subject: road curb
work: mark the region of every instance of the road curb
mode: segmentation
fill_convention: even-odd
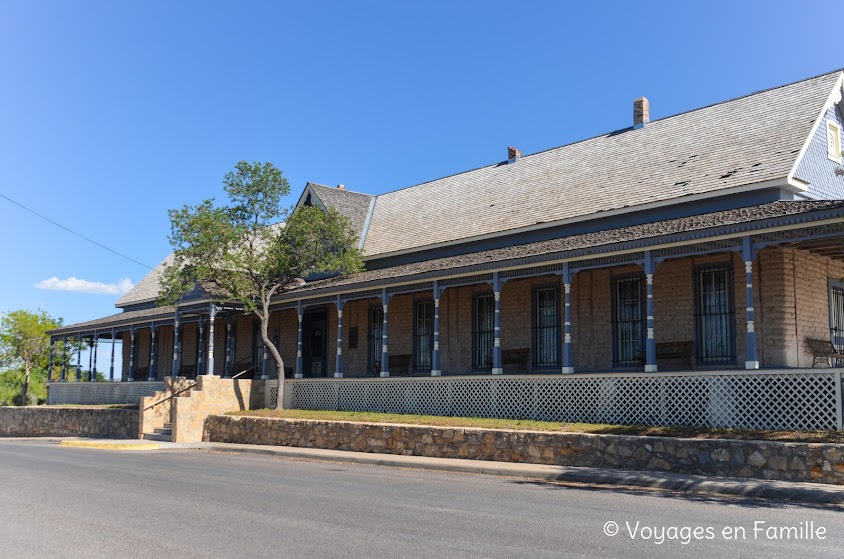
[[[739,478],[723,478],[662,472],[627,471],[595,468],[558,466],[398,455],[391,455],[346,451],[222,443],[207,443],[200,448],[210,451],[269,455],[273,456],[431,470],[514,477],[544,482],[571,483],[632,487],[720,495],[725,495],[806,502],[810,503],[844,505],[844,487],[815,483],[774,481]]]
[[[119,443],[104,441],[80,440],[61,440],[58,444],[65,447],[86,448],[108,450],[137,451],[160,450],[160,446],[158,443],[148,442]]]

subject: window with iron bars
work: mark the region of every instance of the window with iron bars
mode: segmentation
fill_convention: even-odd
[[[709,266],[697,267],[695,271],[695,306],[696,338],[695,342],[697,363],[703,365],[723,365],[736,364],[735,325],[735,314],[733,290],[733,268],[729,263]]]
[[[414,372],[430,372],[433,347],[433,321],[434,309],[433,300],[417,300],[414,304],[413,347],[413,368]]]
[[[533,370],[559,368],[561,363],[560,346],[560,315],[559,310],[560,290],[558,285],[534,288],[533,293],[532,347],[533,353]]]
[[[478,371],[486,371],[492,368],[494,334],[494,297],[492,293],[477,294],[473,297],[472,350],[472,369]]]
[[[382,335],[383,329],[383,307],[380,305],[374,305],[369,307],[368,340],[368,355],[367,370],[369,374],[378,374],[381,370],[382,347],[383,341]]]
[[[612,278],[612,301],[613,367],[636,367],[643,363],[646,331],[645,322],[645,292],[644,287],[645,283],[641,273],[633,274],[617,275]]]
[[[844,283],[833,280],[829,280],[829,293],[830,339],[834,346],[839,352],[844,350]]]

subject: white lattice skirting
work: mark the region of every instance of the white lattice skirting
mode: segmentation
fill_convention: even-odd
[[[48,388],[48,405],[70,405],[74,404],[85,405],[133,404],[138,404],[141,397],[152,396],[155,392],[164,390],[164,383],[159,381],[151,382],[79,382],[49,383]]]
[[[287,380],[285,386],[285,399],[288,408],[504,418],[631,425],[684,426],[753,429],[834,430],[842,428],[841,371],[784,370],[757,372],[631,373],[527,376]],[[267,407],[274,407],[278,392],[277,381],[267,381]]]

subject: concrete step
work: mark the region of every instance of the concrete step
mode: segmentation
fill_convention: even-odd
[[[169,429],[173,428],[172,427],[172,423],[168,422],[164,424],[164,428]]]
[[[156,434],[172,436],[172,429],[168,427],[164,427],[166,428],[155,428],[154,432]]]
[[[163,434],[155,433],[143,433],[143,439],[146,440],[158,441],[167,442],[172,442],[172,436],[168,434],[167,435]]]

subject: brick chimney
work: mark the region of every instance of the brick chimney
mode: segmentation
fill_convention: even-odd
[[[345,190],[345,186],[342,184],[338,184],[336,188],[339,190]]]
[[[517,161],[523,154],[517,149],[515,147],[509,146],[508,149],[508,163],[513,163]]]
[[[634,123],[633,128],[637,129],[642,127],[649,122],[649,103],[647,97],[640,97],[634,101],[634,108],[633,113]]]

